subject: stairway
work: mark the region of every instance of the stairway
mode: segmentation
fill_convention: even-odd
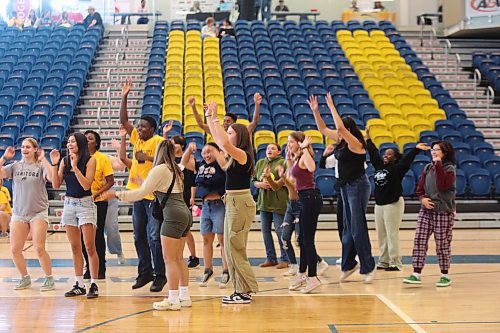
[[[468,118],[474,122],[477,128],[484,134],[486,141],[492,144],[497,154],[500,155],[500,105],[488,103],[486,92],[487,88],[480,86],[476,87],[471,72],[463,68],[463,64],[457,65],[457,59],[454,53],[448,54],[448,68],[446,68],[446,62],[445,45],[443,41],[438,39],[431,40],[427,33],[421,46],[421,41],[417,33],[409,31],[408,32],[402,31],[402,36],[405,37],[413,49],[436,76],[443,84],[444,88],[449,90],[452,97],[455,98],[462,110],[466,112]],[[488,116],[488,104],[489,104],[489,119]]]
[[[124,42],[122,38],[121,26],[109,28],[98,49],[96,58],[89,73],[85,88],[79,100],[79,107],[75,112],[70,133],[76,131],[83,132],[90,129],[99,132],[101,136],[101,152],[117,156],[110,143],[113,138],[119,140],[119,114],[121,98],[121,84],[127,77],[131,78],[134,84],[128,98],[128,113],[130,121],[135,122],[140,116],[146,69],[150,46],[150,40],[148,36],[148,31],[141,27],[132,27],[128,35],[128,47]],[[58,230],[60,218],[62,211],[65,186],[63,185],[59,190],[49,190],[50,206],[49,216],[54,230]],[[121,202],[119,220],[121,224],[121,230],[132,230],[131,217],[131,204]],[[121,172],[115,172],[115,189],[122,189],[129,173]],[[107,93],[108,87],[108,70],[110,74],[110,103],[108,103]],[[98,114],[98,107],[101,107],[100,120]],[[130,146],[127,152],[131,152]]]

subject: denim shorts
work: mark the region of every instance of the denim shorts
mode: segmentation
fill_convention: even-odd
[[[285,216],[283,221],[288,223],[290,224],[294,223],[298,223],[299,218],[301,209],[301,204],[299,200],[289,200],[286,211]]]
[[[15,215],[13,214],[11,218],[11,223],[15,221],[20,222],[28,223],[30,224],[36,220],[42,220],[49,224],[49,217],[48,210],[44,210],[44,211],[36,213],[32,215],[25,216]]]
[[[200,220],[200,232],[203,236],[209,233],[219,234],[223,234],[224,232],[225,206],[222,200],[206,200],[203,202],[201,215]]]
[[[93,224],[95,227],[97,223],[97,217],[96,206],[93,201],[91,196],[80,198],[75,198],[66,196],[64,201],[64,205],[63,210],[61,221],[61,225],[65,226],[65,225],[77,227],[80,227],[85,224]]]

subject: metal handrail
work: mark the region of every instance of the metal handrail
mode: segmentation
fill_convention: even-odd
[[[107,94],[108,112],[108,126],[111,122],[111,88],[110,85],[107,89]]]
[[[450,50],[452,46],[451,47],[451,42],[447,39],[444,40],[445,44],[445,67],[446,73],[448,70],[448,64],[449,50]]]
[[[111,85],[111,68],[109,68],[107,72],[106,81],[107,79],[107,87],[110,87]]]
[[[495,95],[494,89],[490,86],[489,85],[486,92],[487,96],[487,116],[488,126],[491,127],[492,125],[490,121],[490,104],[494,101]]]
[[[477,86],[481,83],[482,77],[481,72],[477,69],[475,69],[474,74],[474,102],[478,101],[477,100]]]
[[[121,78],[120,72],[119,70],[120,54],[118,51],[115,56],[115,66],[118,78],[118,83],[120,82]]]
[[[431,25],[431,29],[430,42],[431,46],[433,45],[433,41],[437,39],[437,34],[436,29],[432,26]]]
[[[460,66],[460,68],[462,67],[461,64],[461,58],[459,54],[457,53],[455,53],[456,61],[455,69],[456,73],[455,78],[455,83],[458,83],[458,70]]]
[[[101,106],[99,106],[97,110],[97,114],[98,130],[100,133],[101,129]]]

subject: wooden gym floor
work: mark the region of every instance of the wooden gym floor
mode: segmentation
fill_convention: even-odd
[[[136,275],[136,256],[131,233],[122,233],[122,240],[127,260],[125,265],[119,265],[114,255],[108,255],[107,280],[99,281],[100,297],[96,300],[88,300],[84,297],[68,299],[62,296],[73,284],[73,272],[69,245],[64,233],[49,234],[47,248],[53,260],[56,290],[44,293],[38,291],[42,281],[42,273],[31,244],[27,242],[25,252],[33,282],[31,290],[13,291],[18,275],[11,261],[8,240],[0,240],[0,332],[144,332],[161,331],[184,332],[443,332],[500,332],[500,229],[464,230],[454,231],[453,250],[453,262],[450,274],[454,284],[447,288],[436,288],[434,284],[440,276],[432,240],[430,244],[428,264],[423,270],[423,286],[402,285],[402,279],[411,273],[412,230],[401,230],[401,244],[405,265],[404,272],[378,271],[375,282],[371,285],[362,284],[362,276],[354,274],[350,282],[339,284],[340,268],[334,264],[341,251],[336,231],[319,231],[317,238],[317,250],[330,264],[330,268],[321,279],[324,285],[310,296],[288,291],[288,280],[280,276],[284,271],[271,268],[259,268],[257,264],[264,260],[263,240],[259,232],[251,232],[248,248],[248,252],[261,289],[251,305],[221,305],[220,296],[231,293],[231,289],[218,289],[217,278],[205,288],[197,286],[203,268],[192,270],[190,289],[194,307],[176,312],[163,312],[152,310],[151,302],[161,300],[167,290],[159,294],[150,293],[147,286],[137,291],[130,288]],[[201,256],[201,237],[196,231],[197,251]],[[372,245],[376,245],[376,234],[371,230]],[[220,276],[220,266],[215,266],[215,274]],[[373,247],[374,256],[379,251]]]

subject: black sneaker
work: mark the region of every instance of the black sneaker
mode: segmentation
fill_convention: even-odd
[[[76,282],[72,289],[64,294],[65,297],[70,297],[81,296],[86,294],[86,291],[85,287],[80,287],[78,283],[79,282]]]
[[[188,265],[187,265],[189,269],[193,269],[199,266],[200,264],[199,258],[194,256],[189,256],[188,261]]]
[[[85,280],[90,280],[91,278],[90,270],[88,269],[87,268],[83,276],[84,281]]]
[[[96,284],[94,283],[92,283],[89,289],[89,291],[87,295],[87,298],[91,299],[92,298],[97,298],[99,295],[98,288]]]
[[[139,275],[136,280],[135,284],[132,287],[132,289],[137,289],[141,288],[150,282],[154,280],[154,276],[150,275],[145,276]]]
[[[232,294],[233,295],[223,297],[222,302],[222,303],[227,304],[250,304],[252,300],[252,296],[250,294],[242,293],[238,293],[236,292]]]
[[[399,267],[395,266],[390,266],[385,269],[387,271],[401,271],[401,269]]]
[[[156,276],[153,281],[152,286],[151,284],[150,291],[153,292],[161,292],[167,282],[167,278],[164,276]]]
[[[209,281],[213,276],[213,270],[209,268],[206,268],[202,277],[202,279],[199,285],[201,287],[205,287],[207,286]]]

